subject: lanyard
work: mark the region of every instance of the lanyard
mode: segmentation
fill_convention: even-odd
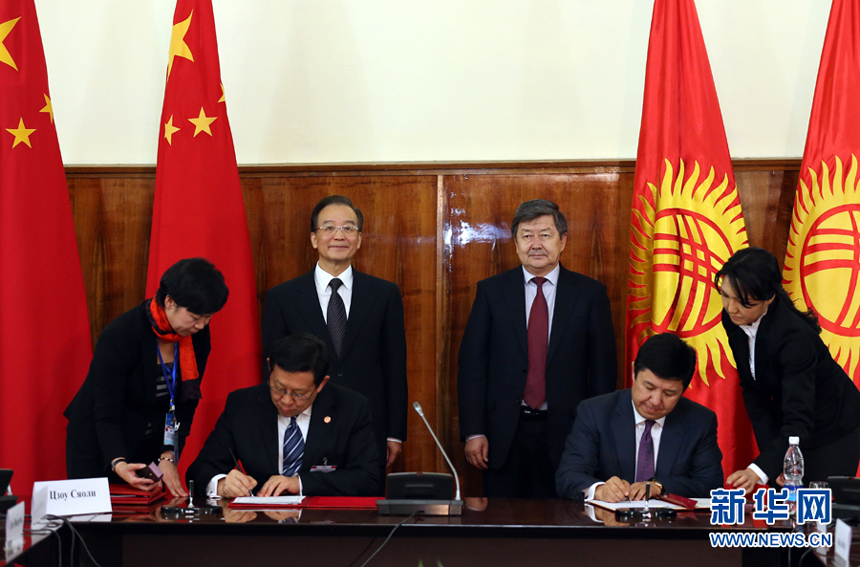
[[[174,397],[176,377],[176,371],[179,364],[179,347],[178,343],[174,343],[174,359],[172,371],[168,371],[166,364],[165,364],[159,347],[157,344],[157,350],[163,373],[170,397],[170,407],[172,412],[175,406],[174,401]]]

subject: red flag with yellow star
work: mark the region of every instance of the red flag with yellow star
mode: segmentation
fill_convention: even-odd
[[[631,228],[630,275],[628,285],[626,355],[629,370],[642,343],[654,333],[673,332],[697,350],[698,368],[685,395],[717,412],[719,436],[725,474],[746,468],[752,460],[754,444],[750,422],[744,409],[738,375],[720,318],[723,305],[713,283],[714,275],[735,251],[747,245],[747,237],[715,86],[693,0],[655,0],[647,62],[642,120],[634,184]]]
[[[0,468],[14,468],[13,485],[18,493],[29,493],[35,480],[65,479],[65,419],[62,413],[85,378],[92,353],[91,337],[81,266],[74,229],[70,199],[61,158],[48,85],[47,68],[33,0],[5,0],[0,3],[0,268],[3,274],[0,291]]]
[[[860,0],[833,0],[819,70],[806,143],[795,200],[783,273],[785,287],[798,309],[815,311],[822,329],[821,336],[833,356],[855,383],[860,387],[860,194],[858,174],[858,157],[860,153],[860,108],[855,102],[860,85]]]
[[[228,393],[238,388],[259,383],[260,361],[260,329],[254,273],[246,215],[222,83],[211,0],[178,0],[174,15],[160,132],[147,286],[147,296],[155,295],[162,273],[178,260],[188,257],[206,257],[223,273],[230,291],[226,307],[212,318],[210,325],[212,347],[202,383],[203,398],[196,411],[193,428],[181,456],[181,475],[194,459],[223,408]]]

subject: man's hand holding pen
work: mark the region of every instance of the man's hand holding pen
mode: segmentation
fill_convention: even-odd
[[[218,481],[217,492],[220,497],[231,498],[242,497],[251,495],[251,490],[257,486],[257,482],[253,477],[246,475],[237,469],[233,469],[223,478]]]

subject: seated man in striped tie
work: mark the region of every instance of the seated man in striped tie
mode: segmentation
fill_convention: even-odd
[[[644,499],[647,485],[651,497],[669,493],[687,497],[708,497],[711,490],[723,486],[722,455],[717,442],[717,419],[714,412],[682,396],[691,381],[696,365],[696,351],[674,335],[666,333],[650,337],[641,347],[634,363],[634,380],[632,388],[592,398],[581,403],[555,478],[559,496],[576,500],[599,500],[609,502]]]
[[[260,496],[276,496],[284,494],[355,496],[374,496],[380,486],[377,449],[372,428],[370,404],[367,399],[351,390],[327,382],[329,358],[324,343],[310,333],[298,333],[277,341],[271,346],[267,360],[270,372],[268,382],[235,391],[228,396],[225,408],[195,461],[189,467],[186,480],[194,480],[197,493],[231,498],[253,494]]]

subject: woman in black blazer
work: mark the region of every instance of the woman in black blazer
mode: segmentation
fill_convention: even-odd
[[[165,272],[156,295],[115,319],[106,326],[97,343],[87,378],[64,413],[68,420],[66,450],[67,473],[70,478],[108,477],[111,482],[125,482],[138,489],[151,490],[162,485],[138,476],[136,472],[155,460],[164,474],[163,483],[173,496],[186,496],[175,464],[188,433],[200,396],[200,387],[210,348],[209,320],[226,303],[228,292],[223,276],[210,262],[201,258],[179,260]]]
[[[724,308],[722,319],[737,366],[745,405],[752,424],[760,454],[747,469],[737,471],[728,477],[727,484],[750,492],[757,483],[783,484],[782,469],[789,436],[798,436],[805,461],[804,481],[826,480],[828,476],[856,474],[860,460],[860,392],[842,368],[833,359],[819,335],[821,330],[815,312],[799,312],[782,286],[782,276],[777,259],[768,251],[754,247],[741,250],[734,254],[716,275],[715,284],[720,292]]]

